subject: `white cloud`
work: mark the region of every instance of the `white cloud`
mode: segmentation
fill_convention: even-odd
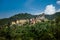
[[[50,15],[54,14],[56,9],[55,10],[55,5],[54,7],[51,3],[51,5],[47,5],[45,10],[44,13]]]
[[[55,2],[59,5],[60,5],[60,1]]]

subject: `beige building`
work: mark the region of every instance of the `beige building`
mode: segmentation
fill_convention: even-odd
[[[13,20],[12,25],[15,24],[22,24],[22,25],[26,23],[27,22],[31,24],[36,24],[34,23],[42,22],[43,19],[43,21],[47,21],[49,20],[45,18],[45,14],[43,13],[42,15],[35,18],[31,18],[30,20],[28,19],[23,19],[17,20],[14,22]]]
[[[17,23],[14,21],[13,20],[11,24],[12,24],[12,25]]]
[[[24,23],[28,22],[30,21],[27,19],[19,19],[21,20],[12,21],[12,25],[15,24],[26,24]]]

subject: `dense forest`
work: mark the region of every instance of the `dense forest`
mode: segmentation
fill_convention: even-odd
[[[1,19],[0,20],[0,40],[60,40],[60,12],[56,12],[55,14],[51,15],[45,15],[48,20],[49,18],[49,21],[45,22],[43,22],[37,23],[33,25],[29,25],[27,22],[26,25],[20,26],[14,25],[10,26],[10,22],[16,19],[27,19],[28,18],[29,19],[37,16],[39,15],[33,15],[25,13],[26,14],[21,13],[23,14],[17,14],[9,18]],[[52,20],[55,19],[55,21]],[[5,26],[6,25],[8,26]]]

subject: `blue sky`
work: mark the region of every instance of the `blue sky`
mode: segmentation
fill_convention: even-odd
[[[50,6],[52,5],[52,7],[55,7],[55,10],[60,10],[60,2],[56,2],[60,0],[0,0],[0,18],[6,18],[14,15],[18,13],[23,13],[27,12],[25,13],[36,14],[40,14],[46,10],[47,8],[45,8],[49,5]],[[48,9],[49,8],[50,8],[49,6]]]

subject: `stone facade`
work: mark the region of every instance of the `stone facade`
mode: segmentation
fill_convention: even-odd
[[[17,20],[14,22],[13,20],[12,25],[15,24],[25,24],[25,23],[30,21],[27,19],[19,19],[21,20]]]
[[[47,21],[49,20],[45,18],[45,14],[43,13],[42,15],[35,18],[28,19],[24,19],[16,20],[16,22],[13,21],[12,24],[22,24],[22,25],[26,23],[27,22],[31,24],[34,24],[38,22],[42,22],[43,19],[43,21]]]

